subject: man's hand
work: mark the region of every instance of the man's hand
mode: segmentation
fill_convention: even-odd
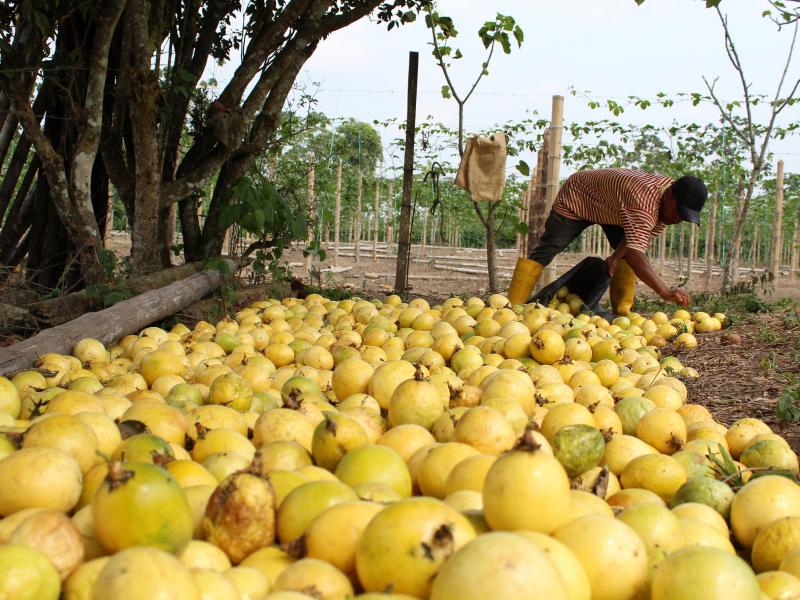
[[[685,307],[689,305],[691,300],[689,294],[681,290],[674,288],[670,288],[666,293],[662,294],[662,298],[666,301],[673,302],[680,305]]]

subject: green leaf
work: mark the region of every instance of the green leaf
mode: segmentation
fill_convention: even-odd
[[[527,234],[529,230],[528,225],[524,222],[521,221],[517,223],[516,224],[514,228],[515,232],[518,233],[522,235],[527,235]]]
[[[516,166],[517,171],[524,176],[530,176],[530,168],[528,164],[524,161],[520,160]]]
[[[441,89],[441,93],[443,98],[448,99],[452,97],[451,92],[449,85],[443,85]]]
[[[518,45],[520,48],[524,39],[524,33],[520,26],[516,26],[513,33]]]

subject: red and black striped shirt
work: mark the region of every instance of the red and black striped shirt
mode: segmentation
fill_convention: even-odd
[[[553,211],[568,218],[589,221],[597,224],[616,225],[624,229],[627,247],[646,253],[650,237],[659,234],[665,226],[658,221],[661,198],[666,188],[674,182],[671,178],[631,169],[614,168],[580,171],[570,176],[563,184],[553,204]]]

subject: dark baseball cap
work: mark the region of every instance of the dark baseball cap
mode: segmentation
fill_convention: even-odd
[[[683,220],[699,225],[700,223],[700,213],[707,199],[708,191],[706,186],[703,181],[696,177],[687,175],[680,178],[675,181],[670,188],[673,196],[676,199],[678,212]]]

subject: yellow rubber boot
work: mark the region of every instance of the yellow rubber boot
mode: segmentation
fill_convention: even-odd
[[[610,284],[610,297],[612,310],[618,315],[626,315],[630,314],[634,299],[634,293],[637,277],[628,263],[623,258],[618,262],[616,270]]]
[[[517,261],[514,272],[508,290],[508,299],[511,304],[514,305],[527,303],[534,287],[544,267],[544,266],[533,260],[525,258],[517,259]]]

